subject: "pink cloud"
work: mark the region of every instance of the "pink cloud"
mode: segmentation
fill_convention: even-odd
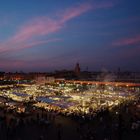
[[[41,17],[33,19],[29,22],[20,28],[16,34],[9,40],[12,42],[21,42],[28,41],[35,37],[41,36],[45,36],[56,32],[63,28],[64,24],[69,20],[76,17],[81,15],[82,14],[86,12],[92,8],[92,6],[88,4],[82,4],[78,7],[73,7],[64,11],[65,14],[59,15],[58,14],[58,19],[56,20],[46,17]]]
[[[65,22],[74,18],[81,15],[82,14],[92,9],[93,8],[92,5],[91,5],[88,3],[84,4],[79,5],[79,7],[74,7],[66,9],[66,11],[64,13],[63,15],[62,13],[62,17],[61,22]]]
[[[58,39],[53,39],[42,41],[44,40],[39,40],[39,38],[37,37],[47,36],[51,34],[55,33],[62,29],[64,27],[65,23],[72,19],[77,17],[87,12],[92,9],[94,10],[102,8],[108,8],[113,6],[115,4],[109,3],[100,3],[96,4],[90,3],[83,3],[78,6],[67,8],[63,13],[65,14],[61,14],[57,15],[57,19],[54,19],[56,20],[46,17],[40,17],[33,19],[25,24],[19,28],[15,34],[5,42],[1,44],[0,45],[1,46],[0,51],[1,53],[6,52],[19,50],[27,48],[36,47],[40,45],[55,41],[60,40]]]
[[[84,3],[80,4],[77,8],[77,6],[70,8],[66,9],[66,10],[63,15],[62,13],[62,15],[61,18],[62,16],[61,22],[65,22],[74,18],[81,15],[81,14],[85,13],[90,10],[95,10],[103,8],[109,8],[114,6],[114,3],[110,2],[105,2],[103,3],[97,3],[99,4],[95,3]]]
[[[14,42],[21,42],[28,41],[35,37],[44,36],[58,31],[61,27],[61,26],[58,21],[53,20],[46,17],[41,17],[34,19],[29,22],[19,29],[19,30],[16,34],[16,35],[11,38],[11,41]]]
[[[32,20],[20,28],[16,34],[10,39],[13,42],[21,42],[28,41],[35,37],[44,36],[54,33],[55,33],[60,30],[60,29],[64,27],[64,24],[68,21],[85,13],[92,9],[96,10],[97,9],[104,8],[108,8],[113,6],[113,4],[111,3],[103,3],[99,4],[87,3],[83,3],[78,6],[72,7],[67,9],[62,12],[65,14],[58,15],[58,19],[56,20],[46,17],[40,17]]]
[[[34,41],[30,43],[24,43],[19,45],[21,46],[16,47],[18,46],[15,46],[10,48],[4,47],[6,48],[0,48],[0,53],[4,54],[3,53],[15,52],[20,51],[20,50],[34,47],[39,46],[50,43],[50,42],[54,42],[62,40],[60,39],[54,38],[56,39],[49,39],[44,41],[40,40],[38,41]]]
[[[55,42],[61,40],[59,39],[55,39],[53,38],[45,40],[40,40],[39,37],[46,36],[53,34],[61,30],[69,20],[71,20],[91,10],[97,10],[103,8],[105,9],[108,8],[112,7],[114,5],[111,3],[100,3],[96,4],[90,3],[83,3],[78,6],[68,8],[61,13],[58,14],[56,19],[54,19],[47,17],[38,17],[34,19],[32,19],[26,23],[19,27],[15,34],[4,42],[2,43],[0,43],[0,58],[1,56],[0,63],[0,67],[5,67],[8,71],[12,69],[13,67],[16,68],[23,68],[26,66],[30,68],[31,67],[34,65],[36,65],[42,67],[47,66],[48,63],[50,67],[53,64],[49,64],[49,60],[46,65],[46,61],[41,61],[42,63],[39,61],[36,63],[20,60],[13,60],[9,59],[12,57],[6,57],[9,56],[12,54],[14,54],[23,49],[29,49],[27,48],[37,47],[41,45],[50,43],[51,42]]]
[[[135,45],[139,43],[140,43],[140,35],[137,35],[137,36],[129,38],[125,38],[112,43],[112,45],[117,46],[124,46],[131,45]]]
[[[38,41],[38,37],[50,35],[50,34],[58,32],[64,25],[68,19],[64,21],[64,17],[63,19],[60,15],[59,15],[57,20],[52,19],[47,17],[40,17],[33,19],[25,24],[19,28],[14,36],[10,38],[5,42],[0,44],[1,48],[0,47],[0,52],[7,52],[13,50],[17,50],[34,47],[41,44],[50,42],[58,40],[59,39],[53,39],[45,41]],[[80,15],[84,12],[88,11],[89,8],[88,7],[90,6],[80,5],[81,6],[77,8],[77,13],[76,15],[74,11],[74,14],[67,12],[67,16],[69,17],[69,21],[72,17],[73,18]],[[84,9],[82,10],[81,8],[83,7]]]
[[[60,39],[54,38],[56,39],[50,39],[43,41],[45,40],[41,41],[43,40],[36,41],[26,44],[20,45],[22,46],[18,48],[19,50],[29,48],[31,48],[35,46],[39,46],[45,44],[49,44],[47,43],[54,42],[62,40]],[[17,50],[17,49],[16,48],[16,50]]]

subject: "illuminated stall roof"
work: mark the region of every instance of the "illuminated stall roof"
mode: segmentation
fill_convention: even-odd
[[[24,97],[28,97],[30,95],[23,93],[12,92],[14,93],[11,93],[17,96]]]
[[[43,97],[37,97],[37,101],[43,102],[46,103],[53,103],[55,101],[53,100],[48,98],[41,96]]]

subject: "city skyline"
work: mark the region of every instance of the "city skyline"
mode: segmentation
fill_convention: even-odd
[[[108,1],[100,0],[77,0],[63,1],[52,0],[54,1],[46,0],[41,1],[37,0],[22,1],[15,0],[2,2],[1,1],[0,10],[0,70],[5,71],[19,71],[21,70],[26,72],[33,71],[52,71],[58,69],[73,69],[75,65],[79,61],[83,71],[88,66],[89,70],[100,70],[104,68],[111,70],[115,70],[119,67],[124,70],[140,71],[139,61],[140,57],[139,53],[140,49],[140,31],[139,27],[140,21],[140,9],[139,7],[140,1],[136,0],[133,1],[129,0],[106,0]]]

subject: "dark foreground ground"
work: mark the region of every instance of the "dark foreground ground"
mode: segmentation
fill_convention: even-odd
[[[98,116],[90,119],[92,120],[86,119],[84,119],[71,116],[68,117],[61,114],[57,114],[53,112],[47,112],[40,110],[28,116],[21,116],[21,115],[13,117],[13,112],[2,108],[0,110],[0,140],[140,140],[140,127],[137,127],[137,129],[133,128],[132,125],[136,121],[138,125],[139,118],[133,114],[133,110],[135,113],[136,109],[132,106],[128,108],[124,107],[120,109],[120,115],[116,113],[117,109],[110,113],[107,111],[100,112]],[[50,124],[47,123],[50,122]]]

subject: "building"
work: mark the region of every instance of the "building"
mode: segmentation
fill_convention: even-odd
[[[75,67],[74,71],[77,77],[78,75],[79,77],[80,71],[80,66],[78,62]]]

